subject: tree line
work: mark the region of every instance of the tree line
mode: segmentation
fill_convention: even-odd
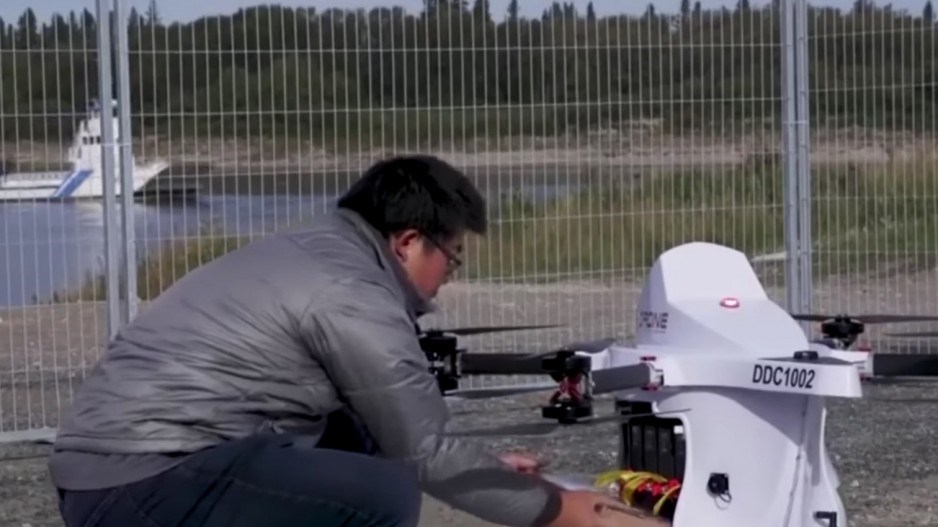
[[[487,0],[425,0],[422,12],[412,14],[399,7],[351,10],[258,6],[184,23],[163,22],[156,0],[144,12],[132,11],[128,20],[130,85],[135,133],[245,137],[265,135],[331,138],[354,137],[362,132],[386,134],[388,140],[493,138],[508,135],[552,135],[622,127],[649,119],[672,131],[779,129],[784,61],[777,0],[758,7],[741,0],[732,8],[702,9],[699,1],[678,0],[673,13],[658,12],[651,4],[641,15],[597,15],[593,6],[558,1],[536,18],[521,16],[518,0],[511,0],[505,13],[492,13]],[[808,19],[811,125],[930,131],[938,122],[938,53],[935,12],[930,0],[915,14],[867,0],[857,0],[851,9],[811,7]],[[69,140],[78,117],[98,94],[97,20],[90,10],[58,14],[43,22],[29,8],[15,21],[0,20],[0,140]]]

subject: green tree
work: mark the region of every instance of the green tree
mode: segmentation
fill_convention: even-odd
[[[360,137],[409,145],[512,136],[553,136],[627,125],[637,119],[658,119],[670,131],[761,128],[778,131],[781,106],[778,13],[773,9],[702,10],[699,2],[675,2],[674,10],[693,12],[676,25],[670,13],[597,15],[592,2],[580,13],[572,2],[555,1],[541,17],[521,17],[519,1],[510,0],[506,17],[491,17],[489,0],[426,0],[426,12],[411,15],[398,6],[364,10],[291,8],[263,5],[183,23],[165,23],[152,1],[144,14],[133,13],[128,22],[133,126],[136,133],[171,135],[313,137],[325,143],[348,142]],[[812,127],[855,127],[931,131],[938,121],[936,34],[932,4],[928,1],[919,16],[860,0],[845,10],[813,6],[808,16]],[[96,19],[88,9],[59,14],[40,22],[29,8],[12,24],[0,21],[0,138],[7,140],[67,137],[89,99],[97,97]]]

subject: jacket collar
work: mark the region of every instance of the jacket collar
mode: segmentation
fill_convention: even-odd
[[[405,294],[407,309],[415,319],[436,310],[436,306],[431,302],[424,300],[410,281],[403,268],[394,256],[387,242],[380,232],[372,226],[354,211],[338,208],[336,214],[350,223],[367,243],[374,249],[378,259],[378,264],[391,275],[395,282]]]

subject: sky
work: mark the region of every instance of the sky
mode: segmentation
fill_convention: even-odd
[[[396,5],[415,12],[420,10],[424,0],[270,0],[205,0],[201,1],[183,0],[156,0],[159,12],[164,22],[180,21],[187,22],[207,15],[230,14],[240,8],[267,3],[274,3],[289,7],[311,7],[324,8],[341,6],[349,9]],[[41,21],[45,21],[54,13],[67,13],[71,10],[81,11],[85,7],[96,13],[96,0],[4,0],[0,0],[0,16],[12,24],[31,5]],[[593,0],[595,9],[598,15],[626,12],[637,14],[643,12],[649,3],[654,4],[658,12],[677,12],[681,0]],[[915,14],[920,14],[926,0],[876,0],[877,5],[891,4],[897,9],[906,9]],[[521,0],[522,14],[539,16],[553,0]],[[811,5],[824,5],[849,8],[855,0],[808,0]],[[700,0],[703,8],[711,8],[736,5],[736,0]],[[490,0],[491,10],[496,16],[505,12],[509,0]],[[150,0],[125,0],[144,13]],[[589,0],[573,0],[576,5],[585,8]],[[763,5],[769,0],[751,0],[753,6]]]

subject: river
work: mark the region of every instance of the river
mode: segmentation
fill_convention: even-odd
[[[48,301],[54,293],[78,289],[88,277],[102,273],[104,266],[105,237],[102,201],[55,202],[0,203],[0,308],[18,307]],[[266,234],[299,221],[312,219],[330,209],[336,197],[344,188],[301,188],[279,185],[259,193],[231,187],[230,180],[227,186],[210,181],[202,187],[207,190],[193,198],[134,203],[133,208],[137,254],[141,258],[170,241],[197,236],[209,226],[222,233],[242,236]],[[509,191],[521,193],[538,201],[567,192],[570,187],[585,184],[558,178],[551,182],[529,181],[521,185],[516,180],[509,189],[506,183],[480,185],[490,202]],[[122,214],[118,202],[118,217]]]

